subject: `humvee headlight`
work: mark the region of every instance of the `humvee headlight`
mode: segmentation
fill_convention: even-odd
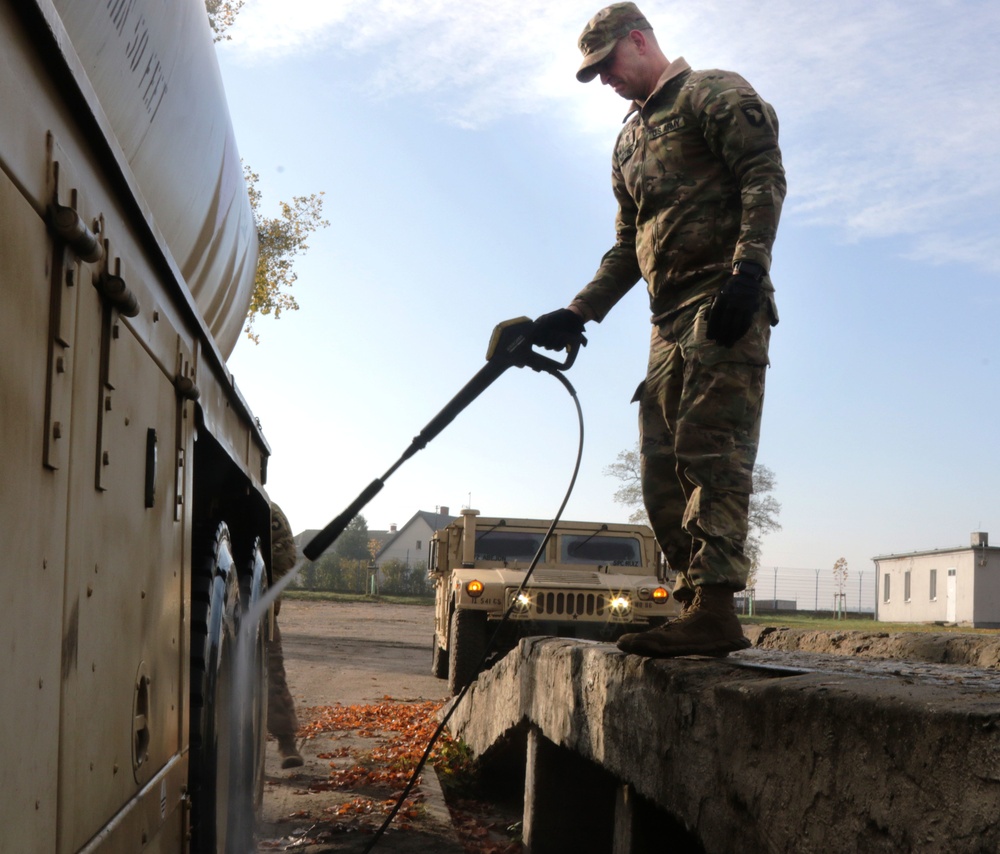
[[[482,595],[484,591],[484,586],[482,582],[474,579],[466,583],[466,593],[471,597],[475,599]]]
[[[631,608],[631,603],[629,597],[620,595],[613,598],[610,603],[610,608],[613,613],[621,615],[628,612]]]
[[[515,610],[526,611],[529,609],[531,602],[530,596],[524,592],[520,592],[516,597],[514,603]]]
[[[657,587],[652,592],[652,598],[655,603],[662,604],[668,600],[669,596],[669,592],[663,587]]]

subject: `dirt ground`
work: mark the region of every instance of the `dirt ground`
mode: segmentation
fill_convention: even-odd
[[[280,618],[289,683],[304,728],[300,749],[306,764],[300,768],[282,770],[274,741],[268,741],[265,790],[258,851],[335,852],[365,852],[401,784],[398,776],[388,782],[358,772],[358,768],[379,766],[372,757],[395,737],[383,724],[389,715],[423,703],[433,708],[449,700],[446,683],[430,675],[434,609],[429,606],[325,602],[285,599]],[[892,662],[908,661],[911,666],[956,665],[969,680],[967,668],[977,668],[983,679],[994,680],[1000,667],[1000,634],[810,631],[746,625],[744,629],[755,645],[745,655],[776,664],[794,665],[798,653],[830,658],[829,667],[892,668]],[[449,811],[437,774],[428,765],[410,801],[372,850],[402,854],[516,854],[520,805],[481,799],[459,803],[451,796],[456,811]],[[341,720],[336,728],[322,727],[324,720]]]
[[[952,665],[990,670],[1000,669],[1000,631],[980,631],[975,633],[966,631],[916,632],[811,630],[745,625],[744,632],[758,650],[773,650],[788,653],[801,652],[853,657],[863,659],[876,659]]]
[[[372,841],[372,830],[382,823],[386,804],[403,786],[397,781],[386,786],[357,771],[359,764],[370,768],[378,764],[371,759],[372,751],[387,742],[379,725],[386,710],[431,702],[438,704],[449,699],[446,683],[430,675],[433,607],[363,603],[320,602],[285,599],[279,615],[288,681],[306,737],[299,740],[305,766],[283,771],[274,740],[268,739],[262,823],[258,834],[258,851],[335,852],[364,852]],[[459,854],[466,851],[505,852],[516,849],[504,843],[503,827],[510,816],[490,813],[475,819],[468,813],[451,816],[435,772],[428,764],[415,791],[415,804],[402,810],[373,849],[374,853]],[[368,722],[359,728],[314,732],[324,720],[359,717]],[[471,835],[479,836],[479,845],[462,844]]]

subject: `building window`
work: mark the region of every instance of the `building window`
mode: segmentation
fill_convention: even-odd
[[[929,597],[931,601],[936,601],[937,597],[937,569],[930,569],[930,578]]]
[[[911,599],[911,573],[908,569],[904,574],[904,601],[909,602]]]
[[[418,551],[422,551],[422,541],[417,539],[416,544],[416,550]]]
[[[890,574],[885,572],[883,583],[883,602],[890,602]]]

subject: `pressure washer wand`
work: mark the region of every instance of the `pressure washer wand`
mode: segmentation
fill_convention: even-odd
[[[534,370],[556,373],[568,370],[574,362],[580,346],[587,343],[582,334],[579,341],[568,348],[565,360],[561,362],[534,351],[529,333],[533,321],[525,316],[498,323],[493,331],[487,353],[487,363],[420,432],[402,455],[381,477],[372,481],[346,509],[310,540],[302,552],[309,560],[315,560],[326,551],[347,527],[351,521],[383,487],[386,480],[407,460],[421,450],[498,378],[510,367],[530,367]]]

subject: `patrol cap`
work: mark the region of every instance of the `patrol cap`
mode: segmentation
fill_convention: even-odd
[[[575,77],[581,82],[589,82],[598,74],[593,68],[610,54],[619,40],[625,37],[633,30],[653,29],[634,2],[619,2],[608,6],[599,11],[586,25],[578,40],[578,45],[584,57],[582,64]]]

